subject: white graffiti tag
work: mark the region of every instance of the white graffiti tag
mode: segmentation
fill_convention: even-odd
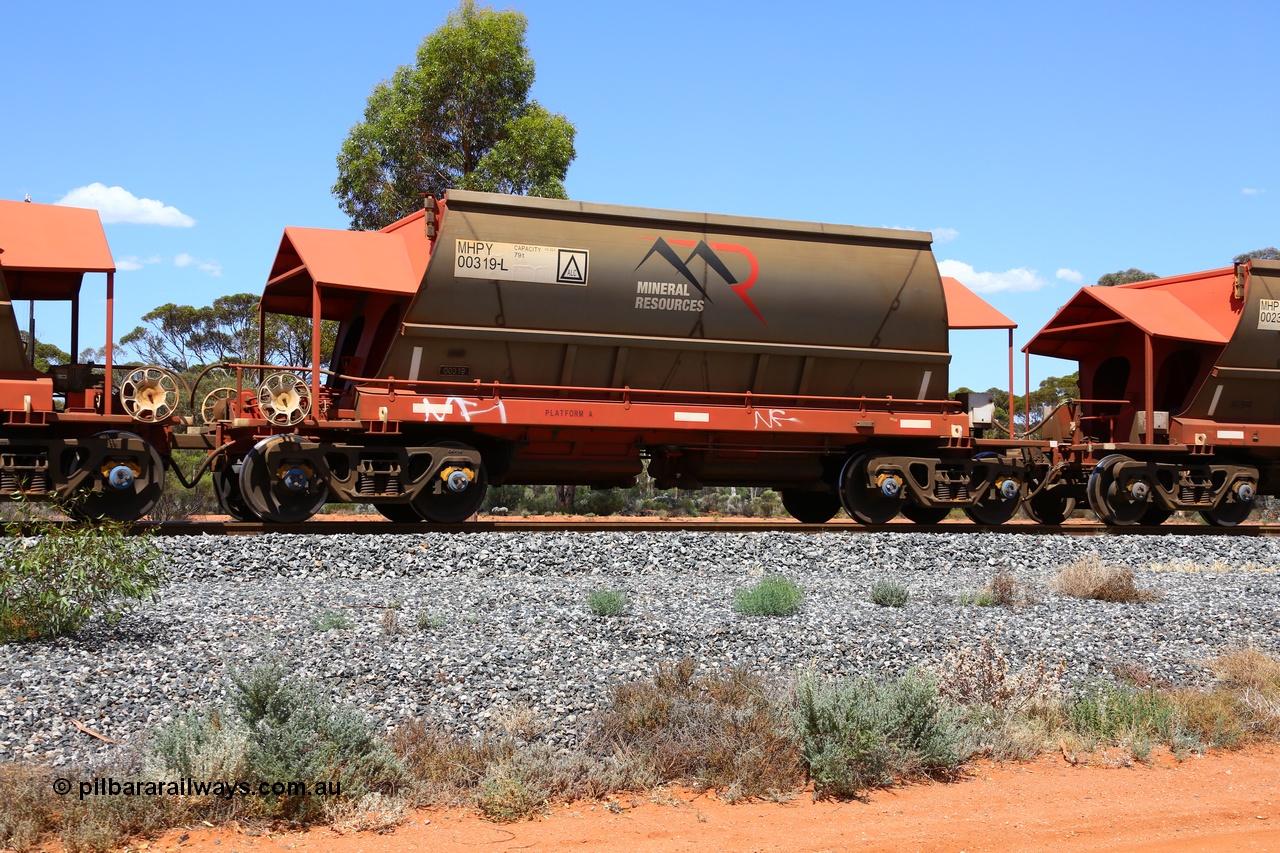
[[[766,411],[754,410],[755,421],[754,428],[758,429],[762,428],[771,429],[781,428],[785,423],[801,423],[800,418],[786,417],[786,410],[776,409],[770,409]]]
[[[425,415],[423,420],[433,420],[443,422],[455,413],[468,423],[475,417],[497,411],[502,424],[508,423],[503,400],[484,401],[457,397],[447,397],[443,403],[433,402],[430,398],[424,397],[421,402],[413,404],[412,409],[414,413]]]

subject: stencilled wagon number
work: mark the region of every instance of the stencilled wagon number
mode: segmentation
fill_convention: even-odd
[[[492,257],[482,257],[474,255],[457,255],[457,266],[461,269],[467,269],[491,271],[507,271],[504,258]]]
[[[1258,329],[1271,329],[1280,330],[1280,300],[1268,299],[1259,299],[1259,314]]]

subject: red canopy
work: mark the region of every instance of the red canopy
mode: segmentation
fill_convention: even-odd
[[[0,200],[0,263],[11,299],[38,300],[71,300],[78,294],[83,274],[87,272],[114,273],[115,267],[97,210]]]
[[[948,324],[950,329],[1012,329],[1017,327],[1016,323],[996,309],[958,280],[951,277],[942,277],[942,281],[948,313]]]

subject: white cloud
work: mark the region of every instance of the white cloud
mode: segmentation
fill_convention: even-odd
[[[187,253],[179,253],[174,260],[174,265],[181,268],[193,266],[202,271],[206,272],[215,277],[221,277],[222,273],[220,263],[213,261],[207,261],[201,260]]]
[[[138,198],[120,186],[108,187],[98,182],[72,190],[56,203],[60,205],[92,208],[99,211],[105,223],[119,223],[150,224],[172,227],[191,227],[195,225],[195,220],[177,209],[154,199]]]
[[[950,228],[937,228],[932,231],[935,243],[946,243],[951,242],[958,238],[959,234],[958,230]]]
[[[1268,191],[1266,189],[1256,188],[1242,188],[1242,194],[1252,196],[1260,195],[1265,193]]]
[[[123,271],[135,271],[143,268],[144,265],[151,265],[161,263],[161,259],[158,255],[154,255],[147,258],[139,258],[138,256],[130,255],[115,259],[117,269]]]
[[[942,260],[938,265],[942,275],[958,279],[973,291],[980,293],[989,293],[1005,291],[1033,291],[1049,286],[1051,283],[1041,278],[1037,271],[1021,267],[1002,272],[977,272],[971,265],[955,260]]]
[[[1059,268],[1055,275],[1056,278],[1076,284],[1080,284],[1084,281],[1082,273],[1076,270],[1068,268]]]

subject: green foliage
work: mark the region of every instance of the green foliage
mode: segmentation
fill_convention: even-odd
[[[71,362],[71,355],[54,345],[40,341],[37,336],[35,348],[34,368],[38,371],[44,373],[48,372],[52,364],[67,364]],[[20,330],[19,335],[23,351],[26,352],[28,348],[28,331]]]
[[[388,790],[401,780],[403,767],[365,719],[351,709],[336,706],[309,684],[289,678],[280,664],[272,663],[230,673],[234,689],[230,696],[232,708],[247,731],[246,759],[253,781],[305,781],[309,787],[318,782],[340,783],[343,794],[358,800],[364,793]],[[326,797],[286,794],[265,799],[266,807],[278,816],[307,821],[319,815]]]
[[[1114,286],[1151,280],[1158,279],[1160,275],[1134,268],[1101,275],[1096,284],[1098,286]]]
[[[198,307],[166,303],[142,316],[144,323],[121,337],[120,341],[141,363],[159,365],[180,374],[194,373],[208,365],[226,362],[252,364],[258,363],[259,296],[250,292],[217,297],[210,306]],[[311,361],[311,322],[309,317],[267,315],[265,319],[265,354],[267,363],[289,366],[309,366]],[[322,321],[321,356],[330,356],[336,339],[337,325],[336,321]],[[207,392],[214,387],[210,384],[197,390]]]
[[[598,617],[608,617],[625,615],[628,608],[627,596],[623,592],[612,589],[595,589],[588,596],[588,606],[592,614]]]
[[[21,522],[7,524],[8,541],[0,547],[0,642],[31,639],[74,632],[96,614],[112,624],[130,611],[137,601],[155,597],[167,574],[160,553],[147,536],[128,535],[125,525],[106,521],[93,525],[60,526],[50,522],[27,521],[33,535],[22,537]]]
[[[584,494],[578,496],[575,501],[575,511],[586,514],[593,514],[599,516],[608,516],[617,514],[626,510],[628,506],[627,494],[624,490],[616,488],[609,489],[590,489]]]
[[[1168,694],[1152,688],[1139,688],[1132,685],[1095,679],[1078,685],[1065,704],[1065,713],[1074,733],[1088,742],[1099,743],[1139,743],[1156,741],[1173,743],[1180,732],[1176,706]]]
[[[442,615],[426,611],[422,611],[418,613],[415,621],[418,628],[423,631],[434,630],[444,627],[447,622],[446,618]]]
[[[197,710],[184,714],[156,731],[149,745],[148,753],[151,764],[160,771],[176,774],[180,778],[191,778],[204,780],[223,779],[240,779],[247,771],[247,731],[240,721],[234,718],[227,719],[215,708],[208,712]]]
[[[1280,249],[1273,247],[1267,247],[1267,248],[1256,250],[1238,255],[1233,258],[1233,263],[1243,263],[1251,259],[1274,260],[1280,259]]]
[[[889,580],[879,580],[872,587],[870,596],[873,603],[879,606],[890,607],[903,607],[907,602],[909,594],[905,586]]]
[[[808,764],[816,793],[823,796],[856,797],[868,789],[919,776],[945,776],[953,773],[967,756],[961,754],[962,733],[958,715],[940,700],[933,678],[913,670],[892,682],[863,677],[826,684],[811,676],[802,680],[797,689],[797,724],[804,759]]]
[[[325,611],[312,617],[311,624],[312,629],[318,632],[322,632],[335,629],[340,630],[345,630],[350,627],[350,623],[345,614],[335,611]]]
[[[739,590],[735,593],[733,606],[735,611],[746,615],[757,616],[783,616],[790,615],[798,611],[803,601],[803,592],[795,583],[781,575],[766,575],[755,585],[746,589]]]
[[[363,121],[353,126],[337,157],[338,179],[331,190],[356,229],[379,229],[421,208],[423,192],[439,196],[452,186],[562,198],[566,197],[563,181],[574,155],[575,128],[563,115],[552,114],[527,96],[536,74],[524,40],[528,20],[517,10],[498,11],[464,0],[441,27],[426,37],[418,49],[414,66],[400,66],[389,80],[377,84],[368,98]]]
[[[1029,425],[1033,427],[1041,421],[1043,406],[1053,407],[1072,399],[1080,399],[1078,371],[1061,377],[1048,377],[1041,381],[1037,389],[1031,391],[1029,395],[1014,393],[1014,422],[1019,431],[1027,426],[1028,398],[1029,402]],[[985,390],[995,405],[994,420],[1006,430],[1009,422],[1009,389],[994,386]],[[962,387],[952,392],[951,396],[973,390]]]
[[[961,592],[957,599],[960,606],[970,606],[987,607],[996,606],[997,602],[994,595],[988,590],[984,589],[979,591],[967,591]]]

